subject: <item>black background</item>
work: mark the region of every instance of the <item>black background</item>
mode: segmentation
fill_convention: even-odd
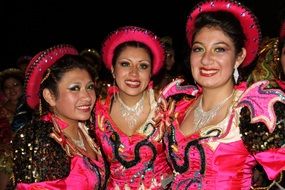
[[[87,48],[94,48],[100,51],[101,43],[108,33],[120,26],[129,25],[137,25],[151,30],[159,36],[169,35],[173,36],[176,50],[181,53],[177,56],[184,56],[184,51],[186,46],[185,37],[185,25],[188,13],[199,0],[175,0],[169,1],[141,0],[125,1],[107,0],[101,1],[79,0],[75,1],[57,0],[44,1],[40,0],[23,0],[21,1],[10,1],[1,6],[2,53],[1,70],[8,67],[15,66],[18,57],[24,55],[33,55],[37,52],[59,43],[69,43],[75,46],[80,50]],[[284,0],[243,0],[241,2],[249,7],[256,15],[259,19],[263,34],[265,36],[276,37],[279,33],[280,20],[279,16],[280,12],[284,7]]]

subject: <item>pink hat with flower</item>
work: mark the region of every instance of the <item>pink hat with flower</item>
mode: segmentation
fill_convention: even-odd
[[[153,55],[153,59],[152,72],[153,75],[157,74],[161,68],[164,62],[165,56],[165,52],[162,44],[159,38],[150,31],[139,27],[133,26],[124,26],[126,27],[122,27],[115,31],[110,34],[104,42],[103,44],[102,51],[102,57],[105,64],[108,69],[111,69],[112,63],[112,61],[116,47],[123,43],[131,41],[135,41],[140,42],[144,44],[149,47]]]
[[[207,12],[222,11],[226,11],[231,13],[238,19],[241,24],[244,33],[246,37],[245,47],[247,52],[247,54],[241,66],[243,67],[249,65],[255,58],[258,52],[260,46],[261,40],[261,32],[259,24],[256,17],[248,8],[244,6],[240,3],[236,1],[224,0],[207,0],[202,2],[195,6],[193,10],[189,14],[186,26],[186,31],[188,43],[191,46],[194,29],[194,24],[197,17],[200,13]]]
[[[46,50],[40,52],[33,57],[28,65],[26,69],[25,76],[25,87],[26,99],[27,103],[32,109],[36,109],[38,107],[39,103],[39,97],[40,99],[39,93],[40,87],[43,77],[43,76],[47,69],[51,67],[55,62],[65,55],[69,54],[76,55],[78,54],[78,52],[73,46],[66,44],[61,44],[52,47]]]

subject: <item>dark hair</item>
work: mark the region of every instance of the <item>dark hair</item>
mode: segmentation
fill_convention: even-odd
[[[239,21],[232,13],[224,11],[217,11],[215,12],[205,12],[198,15],[195,24],[195,29],[193,33],[192,41],[193,41],[196,34],[204,27],[217,27],[219,28],[226,34],[231,38],[234,44],[236,52],[236,54],[240,53],[242,49],[245,45],[246,39],[246,37],[244,33],[240,22]]]
[[[85,58],[80,55],[65,55],[58,60],[57,60],[53,66],[47,70],[45,74],[42,76],[47,76],[47,78],[43,80],[41,84],[40,91],[40,97],[42,105],[42,109],[43,113],[49,110],[49,106],[46,101],[44,101],[43,97],[41,92],[46,88],[52,91],[56,98],[58,95],[58,84],[61,80],[63,76],[65,73],[77,68],[82,69],[87,71],[92,79],[93,80],[95,79],[96,75],[95,69],[89,63]]]
[[[151,50],[148,46],[143,43],[135,41],[128,41],[130,42],[126,42],[121,44],[116,47],[114,51],[114,55],[112,59],[112,65],[114,66],[116,62],[117,59],[122,51],[128,47],[132,47],[141,48],[145,49],[150,56],[151,60],[151,64],[153,61],[153,55]]]
[[[24,74],[21,70],[14,68],[9,68],[5,70],[0,73],[0,90],[2,90],[3,91],[5,87],[4,86],[5,81],[8,79],[12,78],[20,82],[21,85],[24,86]]]
[[[87,60],[91,62],[89,63],[97,67],[98,69],[98,71],[99,73],[102,66],[102,63],[100,54],[94,49],[84,49],[84,50],[80,52],[80,55],[87,59]]]

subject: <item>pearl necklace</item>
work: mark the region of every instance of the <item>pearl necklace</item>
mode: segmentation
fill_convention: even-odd
[[[205,126],[208,122],[214,118],[227,101],[233,96],[234,92],[234,90],[231,94],[220,103],[218,104],[208,111],[207,112],[203,111],[202,104],[202,99],[201,97],[198,106],[195,108],[194,113],[194,127],[196,132],[198,130]]]
[[[121,96],[117,95],[117,98],[120,104],[120,113],[123,118],[127,121],[129,127],[131,128],[135,127],[140,116],[143,110],[144,106],[144,94],[143,94],[140,100],[134,105],[130,107],[126,105],[120,97]]]

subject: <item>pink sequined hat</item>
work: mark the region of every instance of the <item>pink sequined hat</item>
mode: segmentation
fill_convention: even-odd
[[[141,42],[142,43],[149,47],[152,52],[153,56],[153,61],[152,74],[154,75],[158,73],[162,66],[164,62],[165,56],[165,52],[162,44],[158,37],[155,35],[150,31],[139,27],[133,26],[126,26],[120,28],[114,32],[110,34],[104,42],[103,44],[102,51],[102,57],[105,64],[108,69],[111,69],[113,56],[114,56],[114,51],[118,45],[119,45],[126,42],[133,41]]]
[[[38,107],[39,103],[39,97],[40,99],[39,92],[40,86],[43,76],[47,69],[51,67],[56,61],[65,55],[68,54],[76,55],[78,52],[73,46],[65,44],[61,44],[52,47],[46,50],[40,52],[33,57],[29,63],[26,69],[25,76],[25,87],[26,99],[27,103],[32,109],[36,109]]]
[[[199,14],[203,12],[226,11],[232,13],[240,22],[243,29],[244,35],[245,33],[246,39],[245,46],[247,53],[246,57],[241,66],[242,67],[249,65],[255,58],[258,52],[261,42],[261,30],[258,22],[256,17],[248,8],[244,6],[240,3],[236,1],[224,0],[208,0],[200,3],[196,6],[194,8],[190,13],[188,17],[186,27],[186,31],[188,43],[191,47],[192,40],[192,36],[194,31],[194,24],[196,19]]]

